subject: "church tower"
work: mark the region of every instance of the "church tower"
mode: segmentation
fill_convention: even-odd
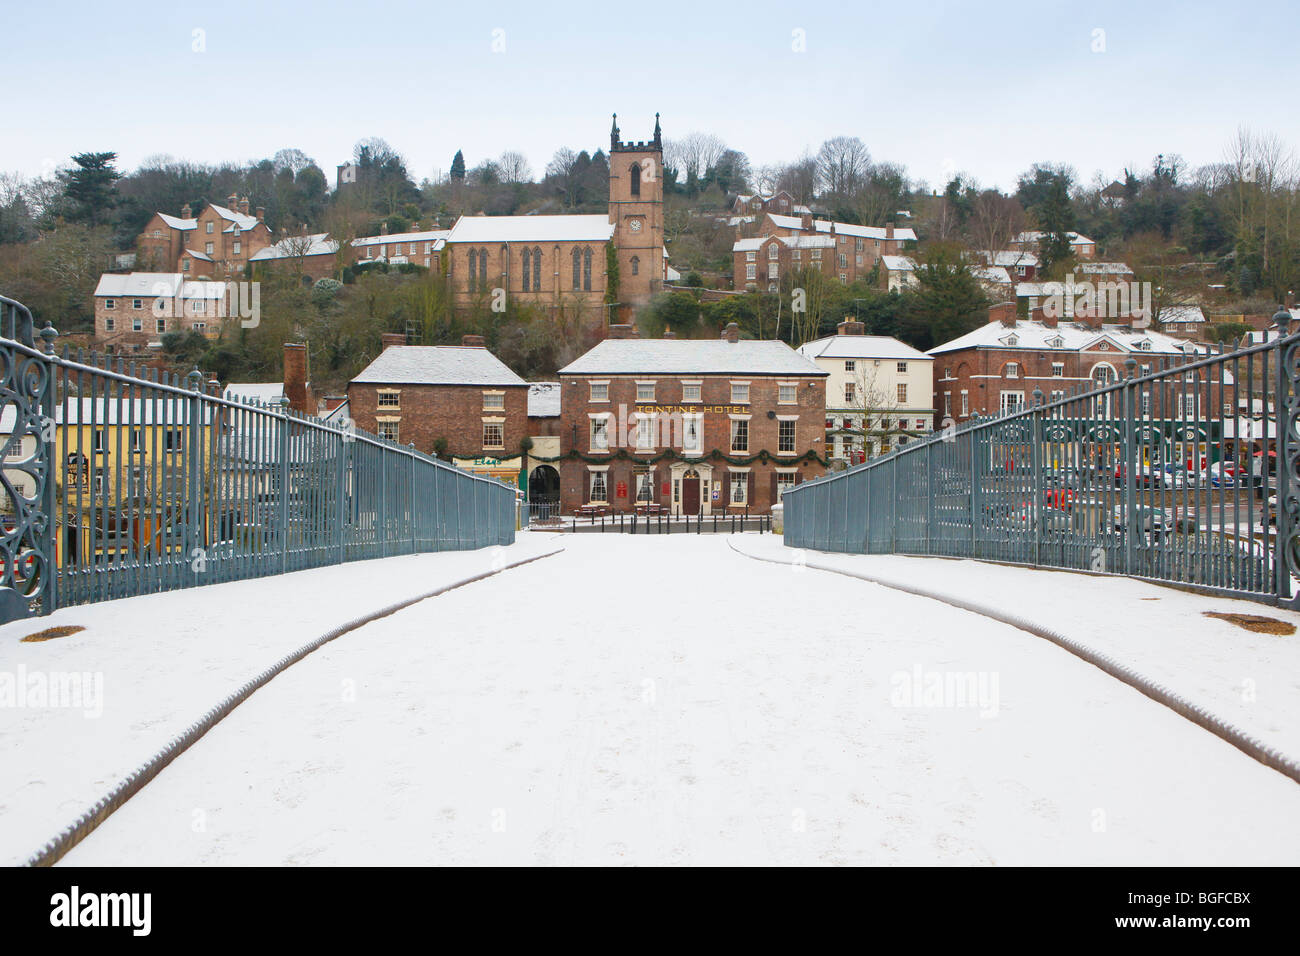
[[[609,155],[609,218],[613,227],[613,242],[619,265],[618,301],[622,304],[620,322],[630,322],[632,309],[648,302],[651,296],[662,289],[664,264],[664,200],[662,139],[658,112],[652,140],[643,142],[622,142],[614,114]]]

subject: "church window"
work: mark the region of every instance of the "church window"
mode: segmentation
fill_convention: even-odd
[[[525,248],[522,253],[522,291],[530,291],[531,268],[531,249]]]
[[[633,256],[631,259],[631,275],[636,276],[639,274],[639,257]]]
[[[639,164],[633,163],[629,169],[631,197],[640,197],[641,173],[641,168]]]

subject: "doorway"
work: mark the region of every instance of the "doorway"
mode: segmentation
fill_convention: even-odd
[[[695,469],[689,469],[683,475],[681,482],[681,509],[683,514],[691,515],[700,513],[700,475]]]

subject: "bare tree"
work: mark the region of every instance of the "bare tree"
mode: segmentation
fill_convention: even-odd
[[[677,170],[683,180],[692,174],[697,177],[702,177],[710,169],[714,167],[727,149],[726,143],[714,134],[693,131],[680,138],[667,141],[664,146],[664,161],[666,166]]]
[[[816,156],[817,182],[822,192],[846,197],[854,195],[863,184],[870,169],[870,155],[864,143],[857,137],[840,136],[824,141]]]
[[[501,181],[508,184],[526,183],[532,181],[533,175],[530,165],[525,155],[517,151],[507,151],[502,153],[496,164]]]
[[[1004,196],[996,190],[989,189],[983,192],[976,198],[968,225],[969,234],[975,249],[992,251],[1005,250],[1012,239],[1025,229],[1025,214],[1019,202],[1013,198]]]

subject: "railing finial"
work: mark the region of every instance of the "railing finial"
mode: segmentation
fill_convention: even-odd
[[[1292,317],[1290,312],[1284,305],[1280,305],[1278,311],[1273,317],[1274,321],[1277,325],[1282,336],[1288,335],[1288,330]]]

